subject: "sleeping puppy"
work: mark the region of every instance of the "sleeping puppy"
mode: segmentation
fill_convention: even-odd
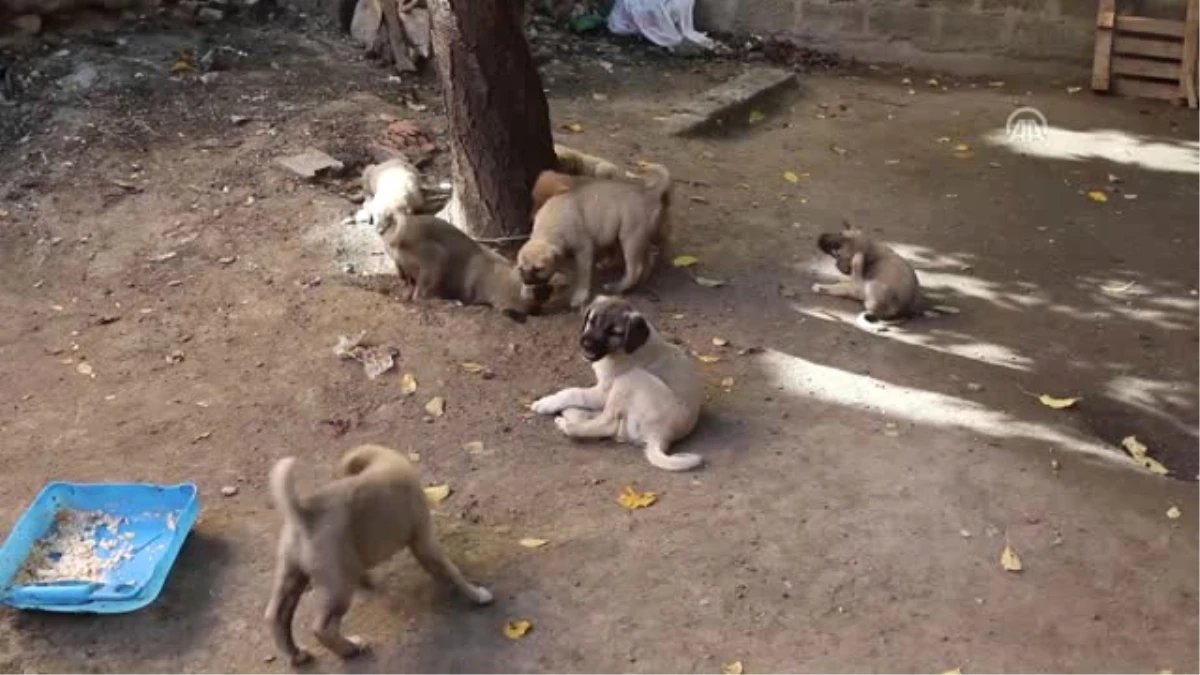
[[[624,293],[641,281],[653,266],[653,246],[657,244],[664,247],[669,236],[669,219],[666,215],[671,177],[664,166],[649,163],[644,182],[623,180],[593,179],[579,181],[567,192],[551,196],[535,215],[531,236],[518,253],[517,265],[524,283],[531,286],[546,284],[568,259],[574,258],[575,276],[570,306],[581,307],[591,295],[593,269],[598,251],[619,244],[624,260],[625,271],[621,280],[605,289],[608,293]]]
[[[404,159],[397,157],[381,163],[368,166],[364,171],[362,177],[363,190],[366,197],[363,206],[355,215],[355,221],[361,223],[373,223],[380,232],[391,225],[396,216],[415,213],[423,204],[423,196],[420,188],[419,171]]]
[[[472,304],[489,305],[517,322],[524,322],[527,315],[537,315],[550,304],[555,294],[553,282],[533,287],[525,286],[513,264],[496,252],[483,246],[449,223],[432,215],[420,214],[393,218],[381,236],[402,278],[412,286],[410,299],[417,300],[428,297],[437,297]]]
[[[892,249],[885,245],[874,241],[860,230],[846,223],[841,233],[822,233],[818,239],[818,248],[833,258],[839,271],[850,276],[849,280],[833,284],[814,284],[811,289],[816,293],[851,298],[862,302],[865,310],[855,319],[856,326],[876,333],[884,330],[889,323],[916,315],[922,302],[918,278],[912,267]]]
[[[643,445],[646,458],[653,466],[670,471],[685,471],[699,466],[704,460],[697,454],[667,454],[670,445],[690,434],[696,424],[704,397],[703,385],[689,356],[680,348],[664,340],[637,310],[624,299],[600,296],[591,303],[585,315],[580,341],[583,354],[591,363],[598,383],[589,388],[568,388],[535,401],[530,408],[538,414],[559,414],[555,421],[559,429],[572,438],[613,438]]]
[[[477,604],[491,603],[492,595],[486,588],[470,584],[444,553],[435,539],[429,509],[417,469],[400,453],[379,445],[363,445],[349,451],[341,460],[340,477],[306,497],[298,497],[291,477],[295,459],[290,457],[279,460],[270,471],[271,495],[283,518],[274,585],[266,613],[277,648],[295,666],[310,660],[312,655],[296,646],[291,625],[301,596],[310,585],[316,589],[320,605],[313,628],[316,639],[343,659],[355,656],[367,647],[361,638],[343,636],[340,623],[349,608],[355,590],[365,583],[367,571],[407,546],[430,575],[454,585],[464,595]]]

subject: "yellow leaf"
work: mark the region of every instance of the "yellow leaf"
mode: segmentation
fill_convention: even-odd
[[[583,132],[584,128],[582,124],[578,123],[571,123],[564,125],[565,129],[574,133],[579,133]]]
[[[969,152],[972,148],[966,144],[958,144],[955,148],[955,152]]]
[[[1064,409],[1072,407],[1081,400],[1079,397],[1061,398],[1057,398],[1046,394],[1039,395],[1039,401],[1044,405],[1053,409]]]
[[[462,445],[463,450],[469,453],[474,454],[482,453],[484,449],[484,445],[482,441],[470,441]]]
[[[175,74],[193,70],[194,66],[186,59],[180,58],[171,65],[169,71],[170,73]]]
[[[95,376],[93,367],[87,362],[80,362],[76,367],[77,372],[83,375],[93,377]]]
[[[679,268],[691,267],[699,263],[699,259],[694,256],[688,255],[681,255],[674,258],[672,261],[672,266]]]
[[[417,381],[412,373],[404,373],[401,379],[400,384],[401,391],[405,394],[408,395],[415,393],[418,387]]]
[[[734,385],[735,381],[734,377],[727,377],[722,379],[721,386],[727,390],[731,390]]]
[[[942,675],[962,675],[961,667],[956,667],[956,668],[949,670],[943,672]]]
[[[1092,190],[1087,193],[1087,197],[1093,201],[1100,203],[1106,203],[1109,199],[1107,194],[1101,190]]]
[[[748,120],[750,124],[755,124],[765,119],[765,114],[758,110],[752,110],[749,115]]]
[[[1153,458],[1149,456],[1147,446],[1138,441],[1135,436],[1130,436],[1122,439],[1122,446],[1130,455],[1134,460],[1150,472],[1161,475],[1166,475],[1170,472],[1163,465]]]
[[[1020,572],[1023,568],[1020,558],[1010,545],[1006,543],[1005,547],[1002,552],[1000,559],[1000,563],[1004,570],[1012,572]]]
[[[629,486],[625,486],[622,491],[621,495],[617,498],[618,503],[630,510],[634,510],[650,506],[657,501],[657,494],[653,492],[640,493]]]
[[[743,665],[741,661],[734,661],[724,666],[722,672],[726,675],[743,675],[744,671]]]
[[[532,628],[532,623],[527,620],[518,620],[506,622],[503,629],[505,636],[511,640],[517,640],[523,638]]]
[[[1166,515],[1168,518],[1173,520],[1181,517],[1181,512],[1178,507],[1173,505],[1167,510]]]
[[[787,181],[793,183],[798,183],[800,179],[799,175],[792,171],[785,171],[783,174],[783,178]]]
[[[539,548],[547,544],[548,540],[536,538],[524,538],[519,541],[520,546],[533,549]]]
[[[440,417],[444,415],[445,409],[445,402],[444,398],[439,396],[431,399],[426,404],[424,408],[428,414],[434,417]]]
[[[483,372],[486,368],[482,365],[478,363],[472,362],[463,362],[461,366],[463,370],[469,373],[475,374]]]
[[[729,342],[727,339],[719,337],[713,337],[711,341],[713,345],[719,347],[723,347],[728,346]]]
[[[710,355],[697,354],[697,359],[704,363],[709,364],[715,363],[720,361],[722,359],[718,356]]]
[[[438,504],[447,499],[451,492],[451,487],[447,484],[424,487],[425,495],[430,502],[434,504]]]

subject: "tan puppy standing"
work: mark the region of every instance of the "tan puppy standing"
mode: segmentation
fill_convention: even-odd
[[[919,279],[910,264],[889,247],[873,240],[860,229],[852,227],[847,223],[841,233],[822,233],[818,239],[818,247],[833,258],[839,271],[850,276],[849,280],[833,284],[813,284],[813,292],[858,300],[862,302],[865,310],[855,320],[856,325],[868,331],[879,332],[895,321],[919,314],[922,301]]]
[[[591,179],[576,182],[569,191],[550,197],[536,214],[530,240],[518,251],[517,264],[524,282],[531,286],[543,285],[570,259],[574,260],[575,276],[571,307],[581,307],[591,295],[593,270],[598,252],[618,244],[624,257],[625,272],[621,280],[605,289],[609,293],[624,293],[642,281],[653,264],[653,245],[664,246],[669,236],[668,197],[671,181],[669,172],[662,165],[648,164],[645,182],[619,180]]]
[[[544,415],[559,414],[555,421],[560,431],[573,438],[613,438],[643,445],[646,458],[653,466],[670,471],[682,471],[698,467],[704,461],[698,454],[667,454],[671,444],[689,435],[696,425],[704,397],[703,385],[692,360],[682,349],[666,341],[628,301],[601,295],[593,301],[586,312],[580,338],[581,351],[592,364],[597,383],[589,388],[568,388],[535,401],[530,409]]]
[[[554,284],[531,287],[524,285],[514,265],[496,252],[480,244],[449,223],[435,216],[421,214],[394,219],[381,236],[402,278],[412,285],[411,300],[418,300],[429,296],[459,301],[465,304],[479,304],[491,306],[516,322],[524,322],[527,315],[536,315],[556,304],[566,305],[560,298],[555,302]]]
[[[364,584],[367,571],[407,546],[419,562],[433,577],[452,583],[462,594],[480,605],[492,602],[492,594],[485,588],[470,584],[444,553],[435,538],[429,509],[417,469],[400,453],[379,445],[363,445],[349,451],[340,462],[340,477],[305,498],[297,496],[291,475],[295,460],[290,457],[278,461],[269,473],[272,497],[283,518],[274,585],[266,614],[278,650],[296,666],[311,659],[311,654],[296,647],[291,625],[301,596],[310,585],[315,589],[320,605],[313,628],[314,636],[327,648],[343,658],[352,658],[367,647],[361,638],[343,636],[340,622],[349,609],[355,590]]]

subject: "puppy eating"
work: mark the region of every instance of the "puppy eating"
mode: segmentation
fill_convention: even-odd
[[[449,223],[432,215],[423,214],[393,217],[380,235],[402,278],[412,285],[411,300],[418,300],[429,296],[459,301],[465,304],[489,305],[517,322],[524,322],[526,316],[539,314],[550,304],[554,294],[553,285],[525,286],[514,266],[498,253],[483,246]]]
[[[689,435],[697,422],[704,395],[702,383],[692,361],[682,349],[666,341],[629,302],[619,298],[600,296],[591,303],[585,315],[580,341],[584,356],[591,362],[597,383],[589,388],[568,388],[535,401],[531,407],[534,412],[545,415],[558,414],[555,423],[562,432],[573,438],[611,438],[643,445],[646,459],[656,467],[670,471],[685,471],[699,466],[703,461],[699,454],[666,454],[671,444]]]
[[[891,248],[875,241],[858,228],[852,227],[847,223],[841,233],[822,233],[818,239],[818,248],[833,258],[839,271],[850,276],[849,280],[833,284],[813,284],[813,292],[858,300],[862,302],[865,310],[855,320],[856,325],[868,331],[881,332],[898,320],[917,315],[922,299],[918,278],[912,267]]]
[[[429,509],[417,469],[400,453],[379,445],[363,445],[349,451],[341,460],[340,477],[306,497],[298,497],[291,477],[295,460],[291,456],[278,461],[270,472],[270,487],[274,503],[283,516],[274,586],[266,613],[277,648],[295,666],[310,660],[312,655],[296,646],[291,625],[301,596],[311,584],[321,604],[312,630],[320,644],[344,659],[354,657],[367,647],[361,638],[343,636],[340,623],[350,606],[355,589],[365,584],[366,572],[406,546],[433,577],[449,582],[476,604],[490,604],[493,596],[486,588],[470,584],[443,552],[435,538]]]
[[[644,182],[622,180],[595,179],[575,180],[568,191],[551,196],[536,214],[530,238],[518,252],[517,265],[524,283],[531,286],[543,285],[570,259],[574,260],[575,274],[571,307],[582,307],[591,295],[593,268],[598,252],[618,244],[621,250],[625,269],[622,279],[606,288],[606,292],[618,294],[626,292],[642,280],[653,266],[653,246],[665,247],[669,234],[668,197],[671,181],[669,172],[662,165],[648,164],[648,174]]]
[[[362,223],[372,223],[381,232],[390,225],[396,216],[415,213],[423,204],[423,197],[420,187],[419,174],[415,167],[402,158],[396,157],[381,163],[368,166],[364,171],[362,177],[363,190],[366,197],[363,206],[355,215],[355,221]]]

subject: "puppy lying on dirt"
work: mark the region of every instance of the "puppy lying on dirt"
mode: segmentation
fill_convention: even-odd
[[[492,594],[485,588],[470,584],[444,553],[435,539],[426,497],[416,468],[400,453],[379,445],[363,445],[349,451],[341,460],[340,477],[305,498],[297,497],[292,479],[293,457],[279,460],[270,472],[270,487],[275,506],[284,515],[274,585],[266,613],[277,648],[295,666],[310,660],[312,655],[296,647],[291,625],[301,596],[310,585],[316,589],[320,607],[312,630],[319,642],[345,660],[367,648],[362,638],[343,636],[340,626],[356,589],[365,583],[367,571],[407,546],[430,575],[453,584],[462,594],[480,605],[492,602]]]
[[[530,408],[538,414],[558,414],[555,423],[562,432],[573,438],[613,438],[643,445],[646,458],[653,466],[670,471],[685,471],[699,466],[704,460],[697,454],[667,454],[670,445],[690,434],[696,424],[704,397],[703,385],[692,361],[682,349],[664,340],[637,310],[624,299],[600,296],[591,303],[585,316],[579,343],[585,356],[592,363],[597,383],[591,388],[568,388],[535,401]]]
[[[362,223],[373,223],[380,232],[388,226],[396,215],[404,215],[416,213],[423,205],[423,196],[420,188],[419,171],[404,159],[397,157],[378,164],[368,166],[363,172],[362,181],[365,198],[363,206],[355,215],[355,221]]]
[[[918,278],[912,267],[891,248],[872,239],[861,230],[846,223],[841,233],[822,233],[818,239],[818,248],[833,258],[839,271],[850,276],[849,280],[833,284],[815,284],[811,287],[814,293],[850,298],[863,302],[864,310],[855,320],[856,325],[868,331],[879,332],[898,321],[919,314],[923,303]]]
[[[570,258],[574,258],[575,276],[570,306],[581,307],[591,295],[593,269],[598,252],[618,244],[623,255],[625,271],[621,280],[605,289],[609,293],[624,293],[643,280],[654,263],[654,245],[664,248],[669,237],[670,220],[667,214],[671,177],[666,167],[649,163],[645,181],[590,179],[576,180],[567,192],[551,196],[535,215],[531,237],[518,253],[517,264],[524,282],[531,286],[545,284]]]
[[[528,315],[536,315],[557,305],[564,305],[561,277],[546,284],[531,287],[524,284],[513,264],[496,252],[478,243],[446,221],[431,215],[421,214],[394,218],[381,235],[388,251],[403,279],[412,286],[411,300],[433,297],[491,306],[517,322],[524,322]]]

